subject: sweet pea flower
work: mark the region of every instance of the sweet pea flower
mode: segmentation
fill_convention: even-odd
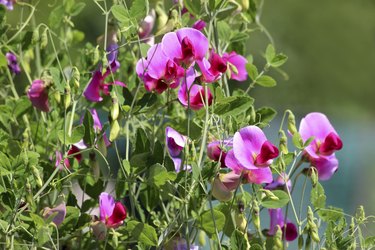
[[[270,227],[268,233],[269,235],[273,235],[276,233],[277,225],[280,226],[281,229],[283,233],[283,237],[284,239],[284,236],[287,241],[292,241],[294,240],[298,237],[298,233],[296,225],[288,220],[287,220],[285,224],[285,219],[281,208],[276,208],[278,209],[268,209],[270,217]]]
[[[54,216],[52,220],[52,222],[58,226],[64,221],[66,214],[66,206],[64,202],[59,205],[53,208],[48,208],[50,207],[45,208],[43,213],[43,217],[47,219],[48,218],[52,216]]]
[[[233,171],[231,171],[231,172],[223,174],[218,174],[215,178],[212,185],[212,195],[217,199],[220,201],[228,201],[232,199],[233,197],[233,190],[235,190],[240,184],[241,179],[241,175],[237,174]]]
[[[99,207],[100,211],[100,221],[104,223],[108,228],[116,228],[123,224],[123,222],[126,218],[126,210],[124,206],[121,202],[115,202],[114,198],[109,194],[104,192],[102,192],[99,197],[100,203]]]
[[[180,82],[179,78],[184,77],[184,69],[182,68],[165,54],[162,48],[161,44],[156,44],[149,49],[147,54],[147,58],[142,58],[137,62],[136,69],[137,75],[141,78],[144,83],[145,87],[147,91],[155,91],[159,94],[163,92],[168,88],[177,88]]]
[[[228,54],[229,53],[224,53],[222,57],[226,64],[227,64],[231,74],[230,75],[230,79],[236,80],[239,81],[244,81],[246,80],[248,75],[247,72],[246,68],[247,60],[242,56],[237,54],[237,53],[233,51]]]
[[[212,51],[211,50],[210,55],[210,56],[208,60],[204,58],[203,59],[202,61],[197,61],[197,63],[201,70],[202,74],[201,80],[202,82],[211,83],[216,81],[221,77],[222,73],[226,72],[227,68],[227,63],[216,53]]]
[[[45,112],[49,112],[50,110],[48,100],[48,92],[47,87],[44,81],[39,79],[33,81],[27,92],[27,95],[33,106],[38,109]]]
[[[213,141],[207,145],[207,154],[208,158],[216,162],[220,160],[222,168],[223,167],[225,167],[225,160],[227,153],[227,152],[225,149],[225,147],[232,147],[233,145],[232,140],[231,139],[227,140],[223,140],[222,142],[218,140],[217,141]],[[221,145],[222,143],[222,147]]]
[[[13,4],[17,3],[16,2],[16,0],[0,0],[0,4],[5,6],[8,10],[13,10]]]
[[[63,170],[64,169],[64,165],[68,168],[70,168],[70,163],[68,158],[64,159],[64,163],[62,163],[62,153],[58,151],[55,152],[56,160],[55,164],[56,168],[59,168],[59,170]]]
[[[166,127],[165,134],[166,132],[166,144],[168,151],[175,166],[175,170],[176,172],[180,172],[181,168],[181,164],[182,162],[181,157],[182,151],[185,146],[187,140],[186,137],[182,135],[171,127]],[[192,168],[189,166],[184,166],[183,170],[189,170]]]
[[[209,45],[208,40],[201,32],[193,28],[182,28],[174,32],[170,32],[164,35],[161,43],[162,45],[162,49],[168,57],[172,59],[177,63],[187,69],[196,61],[202,61],[206,54],[208,50]]]
[[[277,157],[279,153],[278,148],[268,141],[265,135],[261,129],[255,126],[247,126],[247,127],[240,129],[239,132],[236,132],[233,139],[233,152],[234,156],[239,163],[243,166],[243,168],[248,170],[261,168],[264,167],[268,167],[272,163],[273,159]]]
[[[273,179],[272,183],[267,184],[264,188],[266,189],[273,190],[280,189],[284,190],[287,186],[288,190],[291,190],[292,184],[286,173],[281,173],[281,175],[277,175],[279,176],[274,180]],[[286,182],[284,181],[287,180]]]
[[[317,168],[319,179],[322,180],[327,180],[331,178],[333,174],[337,171],[338,167],[338,161],[335,156],[335,151],[339,150],[344,146],[339,136],[325,115],[321,113],[313,112],[315,113],[310,113],[303,118],[300,123],[299,132],[304,142],[308,140],[309,138],[314,137],[312,141],[305,149],[305,154],[310,161],[313,166]]]
[[[13,73],[18,74],[21,72],[20,66],[19,66],[16,55],[10,52],[9,51],[6,55],[8,67]]]
[[[183,106],[188,107],[189,107],[194,110],[198,110],[204,107],[205,105],[206,94],[205,89],[203,86],[199,85],[193,83],[195,79],[195,73],[193,68],[192,68],[187,72],[186,77],[186,81],[182,78],[182,83],[180,88],[178,92],[178,99]],[[207,97],[208,105],[212,104],[213,97],[211,92],[209,88],[207,88]]]
[[[141,41],[146,43],[152,46],[153,44],[154,46],[154,37],[151,32],[152,32],[153,29],[155,24],[156,14],[154,9],[152,9],[148,15],[141,21],[139,26],[138,35]]]

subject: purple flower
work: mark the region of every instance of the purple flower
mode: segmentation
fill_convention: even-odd
[[[325,115],[321,113],[310,113],[301,120],[299,132],[304,142],[308,140],[309,138],[314,137],[313,141],[305,148],[305,154],[310,161],[312,165],[316,167],[319,175],[319,179],[324,180],[330,179],[333,174],[337,171],[338,165],[338,161],[335,156],[335,151],[339,150],[344,146],[339,136]]]
[[[151,33],[153,29],[155,22],[156,15],[154,9],[152,9],[148,15],[140,22],[138,33],[139,38],[143,41],[141,42],[145,42],[148,44],[153,45],[154,43],[154,38],[153,34],[151,37]]]
[[[218,174],[214,180],[212,186],[212,195],[217,199],[221,201],[228,201],[232,199],[233,195],[232,191],[236,189],[240,183],[241,179],[241,175],[237,174],[233,171],[230,172],[225,174]]]
[[[219,161],[219,159],[221,163],[221,167],[225,167],[225,159],[227,152],[224,148],[228,146],[231,147],[233,146],[232,139],[228,140],[223,140],[222,142],[217,140],[218,141],[213,141],[207,145],[207,157],[214,161]],[[222,147],[221,145],[222,143]]]
[[[271,164],[273,159],[277,157],[279,153],[278,148],[273,145],[270,141],[268,141],[265,135],[261,129],[255,126],[247,126],[247,127],[240,129],[240,131],[235,133],[233,140],[233,152],[236,159],[243,167],[245,169],[249,170],[253,169],[257,169],[261,167],[267,167]]]
[[[192,28],[196,29],[200,31],[203,30],[206,26],[206,22],[203,21],[203,20],[199,20],[197,21],[193,24]]]
[[[48,218],[52,216],[54,216],[53,217],[52,221],[58,226],[62,223],[65,218],[66,214],[66,206],[64,202],[54,208],[48,208],[50,207],[45,208],[43,213],[43,217],[47,219]]]
[[[226,72],[227,68],[227,65],[225,61],[219,55],[212,51],[211,50],[210,55],[210,56],[208,60],[204,58],[203,59],[202,61],[196,61],[199,66],[201,70],[202,74],[201,80],[202,82],[211,83],[216,81],[221,77],[222,73]]]
[[[291,182],[288,177],[286,173],[281,173],[276,179],[271,182],[273,183],[268,184],[263,188],[271,190],[279,189],[283,189],[282,190],[286,188],[286,185],[290,191],[291,189]],[[285,180],[287,180],[286,184],[285,181]]]
[[[33,81],[29,89],[28,90],[27,95],[33,106],[38,109],[45,112],[49,112],[50,110],[48,100],[48,93],[46,85],[43,80],[38,79]]]
[[[185,239],[181,238],[177,236],[175,236],[175,237],[169,240],[163,248],[163,249],[174,250],[199,250],[199,247],[193,244],[190,244],[190,248],[188,248],[188,245]]]
[[[96,134],[99,134],[102,130],[102,125],[100,121],[99,116],[96,110],[97,109],[89,109],[91,116],[92,114],[93,122],[93,127]],[[109,147],[111,143],[110,142],[107,137],[105,131],[103,134],[103,139],[106,146],[107,147]],[[86,148],[84,143],[83,140],[76,144],[73,144],[80,149],[84,149]],[[80,120],[81,125],[83,122],[84,116],[82,116]],[[97,143],[96,141],[95,143]]]
[[[202,61],[206,54],[208,50],[209,45],[208,40],[201,32],[195,29],[191,28],[183,28],[174,32],[170,32],[164,35],[162,42],[162,49],[167,56],[172,59],[177,63],[187,69],[195,61]]]
[[[4,5],[8,10],[13,10],[13,4],[16,3],[16,0],[0,0],[0,4]]]
[[[109,194],[104,192],[100,194],[99,200],[100,204],[99,206],[100,212],[100,220],[109,228],[116,228],[123,224],[123,222],[126,218],[127,214],[126,215],[126,210],[124,206],[121,202],[115,202],[114,198]]]
[[[205,105],[206,94],[205,89],[203,86],[199,85],[193,83],[195,79],[195,73],[193,68],[191,68],[186,74],[186,81],[182,78],[182,83],[180,88],[178,92],[178,98],[181,104],[186,107],[190,106],[189,107],[194,110],[198,110],[204,107]],[[213,97],[211,92],[208,87],[207,90],[207,97],[208,105],[212,104]]]
[[[286,223],[281,208],[276,208],[278,209],[268,209],[270,217],[270,227],[268,233],[270,235],[274,235],[276,232],[276,226],[279,225],[283,233],[283,238],[284,236],[287,241],[292,241],[296,239],[298,236],[297,228],[295,224],[287,220]],[[285,231],[285,236],[284,234]]]
[[[180,78],[184,76],[184,70],[165,54],[162,48],[161,44],[156,44],[148,50],[147,59],[142,58],[137,62],[136,69],[137,74],[141,78],[144,83],[145,87],[147,91],[155,91],[160,94],[165,91],[168,87],[172,88],[176,88],[179,86]]]
[[[187,140],[185,136],[182,135],[172,128],[170,127],[166,127],[165,134],[166,132],[166,145],[169,153],[174,163],[176,172],[180,171],[182,161],[181,160],[181,155],[182,151],[185,146]],[[190,166],[184,166],[184,170],[189,170]]]
[[[248,75],[247,72],[246,68],[247,60],[242,56],[237,54],[237,53],[233,51],[228,54],[229,53],[224,53],[222,58],[228,65],[228,67],[231,73],[229,78],[239,81],[244,81],[246,80]]]
[[[21,71],[20,67],[18,63],[16,55],[10,52],[6,53],[6,55],[8,66],[11,71],[16,74],[19,74]]]

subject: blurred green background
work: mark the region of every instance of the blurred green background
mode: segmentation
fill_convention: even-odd
[[[264,105],[276,108],[279,113],[278,117],[266,132],[273,134],[276,139],[278,125],[285,109],[293,109],[299,121],[306,113],[317,111],[325,113],[330,119],[344,142],[344,149],[336,155],[340,161],[339,170],[329,182],[322,182],[326,189],[327,204],[343,208],[348,214],[353,214],[358,205],[364,204],[368,213],[375,215],[375,181],[374,145],[375,139],[375,26],[375,0],[318,0],[314,1],[300,0],[284,0],[282,1],[265,1],[261,20],[273,37],[277,51],[285,53],[290,59],[282,68],[289,76],[288,81],[276,72],[270,72],[278,81],[278,86],[271,89],[258,87],[251,91],[251,95],[255,97],[257,107]],[[82,30],[86,35],[85,41],[95,44],[96,38],[104,33],[104,18],[92,0],[85,0],[87,5],[81,15],[73,19],[77,29]],[[246,52],[254,54],[255,64],[262,68],[264,61],[261,54],[265,49],[269,41],[264,33],[254,31],[251,35]],[[54,0],[44,0],[39,2],[37,14],[37,22],[47,19],[52,5],[58,3]],[[15,25],[21,12],[17,9],[7,15]],[[366,233],[374,235],[375,229],[373,225]]]

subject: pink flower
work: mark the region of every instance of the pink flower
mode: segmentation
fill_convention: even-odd
[[[186,82],[183,78],[181,86],[178,92],[178,99],[183,106],[188,107],[189,107],[194,110],[198,110],[204,107],[206,98],[206,94],[205,89],[203,86],[199,85],[193,83],[195,79],[195,75],[194,70],[192,67],[186,74]],[[212,104],[213,97],[208,87],[207,89],[207,97],[208,105]]]
[[[8,10],[13,10],[13,4],[17,3],[16,2],[16,0],[0,0],[0,4],[5,6]]]
[[[185,136],[182,135],[171,127],[166,127],[165,134],[166,132],[166,145],[171,158],[174,163],[176,172],[180,172],[181,170],[181,166],[182,162],[181,157],[182,159],[182,152],[187,140]],[[188,165],[183,167],[183,170],[190,170],[191,166]]]
[[[233,196],[233,192],[232,191],[236,189],[240,184],[241,179],[241,175],[237,174],[233,171],[230,172],[225,174],[218,174],[214,180],[214,181],[212,185],[212,195],[217,199],[221,201],[227,201],[231,200]]]
[[[50,110],[48,100],[48,92],[47,87],[44,82],[43,80],[38,79],[33,81],[29,89],[28,90],[27,95],[33,106],[38,109],[45,112],[49,112]]]
[[[47,219],[48,218],[52,216],[54,216],[53,217],[52,221],[58,226],[64,221],[66,214],[66,206],[64,202],[54,208],[48,208],[50,207],[45,208],[44,212],[43,213],[43,217]]]
[[[268,233],[270,235],[274,235],[276,232],[276,226],[279,225],[283,233],[283,238],[284,236],[287,241],[292,241],[296,239],[298,237],[298,233],[296,225],[288,220],[287,220],[285,224],[285,221],[281,207],[276,209],[268,209],[270,217],[270,227]],[[284,234],[285,231],[285,236]]]
[[[299,132],[304,142],[306,142],[309,138],[314,137],[312,141],[305,149],[305,154],[310,161],[312,165],[317,168],[318,174],[320,180],[327,180],[331,178],[333,174],[337,171],[338,167],[338,161],[336,158],[334,153],[342,148],[343,146],[341,139],[331,124],[328,119],[323,113],[310,113],[303,118],[300,123]]]
[[[196,29],[200,31],[203,30],[206,26],[206,22],[203,21],[203,20],[199,20],[197,21],[193,24],[192,28]]]
[[[183,28],[176,31],[165,34],[163,38],[161,43],[162,49],[167,56],[172,59],[177,63],[187,69],[191,66],[194,61],[202,61],[206,54],[208,50],[209,45],[208,40],[201,32],[195,29],[191,28]]]
[[[225,160],[227,153],[225,147],[231,147],[233,146],[232,139],[228,140],[218,141],[213,141],[207,145],[207,154],[208,158],[214,161],[219,161],[219,159],[221,163],[221,167],[225,167]],[[222,147],[221,145],[222,143]]]
[[[229,53],[224,53],[222,58],[227,64],[229,69],[231,73],[230,75],[231,77],[229,78],[239,81],[244,81],[246,80],[248,75],[247,72],[246,68],[247,60],[242,56],[237,54],[237,53],[233,51],[228,54]]]
[[[102,194],[101,192],[99,199],[100,199],[100,203],[99,207],[100,211],[100,220],[109,228],[116,228],[123,224],[123,222],[126,218],[126,210],[124,206],[121,202],[115,202],[114,198],[109,194],[104,192]]]
[[[202,61],[196,61],[199,66],[201,70],[202,74],[201,80],[202,82],[211,83],[216,81],[221,77],[222,73],[226,72],[227,68],[227,65],[223,58],[219,56],[219,55],[212,51],[211,50],[210,55],[210,56],[208,60],[204,58],[203,59]]]

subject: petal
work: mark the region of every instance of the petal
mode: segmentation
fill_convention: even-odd
[[[233,79],[239,81],[244,81],[246,80],[248,75],[246,69],[247,59],[240,55],[236,54],[234,51],[229,54],[225,53],[223,55],[223,59],[231,64],[229,67],[229,68],[231,71],[231,79]],[[236,69],[237,73],[233,71],[233,66],[237,68]]]
[[[285,226],[282,229],[281,227],[283,234],[285,231],[285,238],[287,241],[291,241],[295,240],[298,236],[298,233],[297,228],[295,224],[291,222],[287,222]]]
[[[233,140],[233,148],[234,154],[237,160],[247,169],[258,169],[254,163],[254,156],[258,155],[264,142],[267,140],[266,137],[261,129],[255,126],[247,126],[247,127],[240,129],[240,131],[235,133]]]
[[[55,217],[51,220],[58,226],[64,221],[66,214],[66,206],[64,202],[54,208],[51,209],[47,207],[43,215],[44,218],[47,218],[51,216],[53,216]]]
[[[319,148],[319,152],[323,155],[330,155],[336,151],[342,149],[343,145],[343,144],[340,138],[336,133],[332,132],[328,134],[323,143],[321,144]]]
[[[170,127],[166,127],[166,132],[165,130],[166,136],[166,143],[169,152],[172,157],[175,157],[179,155],[184,147],[186,142],[186,138],[179,133],[177,131]]]
[[[234,155],[234,151],[233,150],[229,150],[225,158],[225,165],[229,168],[233,170],[236,174],[238,174],[242,172],[244,168],[237,160]]]
[[[165,74],[166,66],[169,59],[165,54],[162,49],[162,48],[161,44],[155,44],[155,45],[151,47],[148,51],[147,55],[147,59],[149,63],[148,68],[148,72],[149,76],[155,79],[159,79],[163,77]]]
[[[170,32],[166,34],[165,34],[163,38],[161,43],[162,47],[162,49],[166,55],[168,57],[176,61],[176,59],[182,59],[183,55],[182,54],[181,43],[176,33],[174,32]]]
[[[206,22],[203,21],[203,20],[199,20],[195,22],[192,27],[193,28],[200,31],[204,29],[206,26]]]
[[[278,224],[281,228],[284,224],[284,217],[282,213],[282,209],[280,208],[276,208],[278,209],[268,209],[269,214],[270,218],[270,225],[268,233],[270,235],[274,235],[276,232],[276,227]]]
[[[268,167],[265,168],[253,169],[246,172],[246,176],[247,180],[251,183],[260,184],[267,183],[271,183],[273,179],[271,169]]]
[[[107,226],[112,227],[116,227],[122,224],[123,220],[127,219],[126,218],[126,210],[124,206],[121,202],[116,202],[114,207],[112,215],[108,218],[107,222]]]
[[[92,102],[99,102],[103,100],[103,99],[100,95],[100,90],[104,80],[100,71],[95,71],[91,80],[84,92],[84,95],[86,99]]]
[[[181,28],[183,29],[179,29],[176,33],[181,44],[182,40],[186,37],[188,37],[194,49],[194,59],[197,60],[202,60],[205,56],[208,50],[209,44],[207,38],[199,31],[195,29],[191,28]]]
[[[272,163],[272,159],[276,158],[279,154],[279,151],[277,147],[267,140],[267,141],[264,142],[261,148],[261,150],[257,157],[256,156],[255,164],[260,167],[263,166],[268,166]]]
[[[100,218],[101,221],[105,222],[107,219],[108,218],[112,216],[115,206],[115,201],[113,197],[109,194],[104,192],[100,194],[99,199]]]
[[[319,181],[320,180],[329,180],[338,169],[338,161],[334,154],[329,157],[322,157],[313,160],[312,165],[315,166],[318,172]]]
[[[90,109],[90,112],[92,116],[94,124],[94,129],[97,133],[101,131],[102,129],[102,125],[101,123],[97,112],[96,109]]]
[[[29,99],[32,103],[33,106],[38,109],[45,112],[49,112],[50,110],[48,100],[48,92],[46,88],[43,80],[38,79],[33,81],[27,93]]]

